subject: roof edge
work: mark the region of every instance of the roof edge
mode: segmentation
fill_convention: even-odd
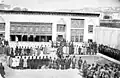
[[[0,13],[13,14],[30,14],[34,15],[32,14],[37,15],[42,15],[40,14],[45,15],[60,15],[73,16],[82,16],[80,15],[85,16],[95,16],[99,17],[100,15],[100,13],[90,13],[76,12],[61,12],[47,11],[22,11],[8,10],[0,10]]]

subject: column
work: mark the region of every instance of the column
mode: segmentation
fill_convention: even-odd
[[[21,43],[23,40],[23,38],[22,40],[23,36],[22,34],[21,37]]]
[[[5,39],[9,41],[7,42],[10,42],[10,21],[5,21]]]
[[[45,40],[47,43],[47,36],[45,36]]]
[[[83,42],[87,42],[88,40],[88,25],[89,19],[85,19],[84,22],[84,31],[83,38]]]
[[[33,38],[33,42],[35,42],[35,39],[36,35],[34,33]]]
[[[66,33],[65,31],[66,37],[66,41],[70,42],[71,40],[71,19],[69,18],[65,20],[66,22]]]
[[[56,41],[57,31],[57,25],[58,24],[54,23],[52,25],[52,41]]]

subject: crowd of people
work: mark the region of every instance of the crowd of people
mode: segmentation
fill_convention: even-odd
[[[101,53],[105,55],[120,61],[120,50],[112,48],[108,46],[104,45],[99,45],[98,49],[99,51],[99,53]]]
[[[101,45],[97,46],[97,43],[93,42],[91,42],[87,44],[81,45],[83,46],[74,45],[74,43],[72,42],[66,43],[68,42],[61,43],[56,47],[54,43],[52,43],[51,47],[46,46],[48,45],[43,46],[43,45],[34,48],[32,47],[28,47],[16,46],[16,48],[9,47],[8,42],[2,41],[1,43],[0,41],[1,46],[0,47],[2,50],[2,52],[6,54],[9,58],[7,64],[8,62],[8,66],[14,69],[43,69],[41,68],[50,69],[61,69],[63,70],[72,68],[73,69],[79,69],[83,73],[83,77],[88,78],[119,78],[120,76],[120,65],[112,64],[107,64],[103,65],[95,64],[89,65],[91,64],[87,64],[86,60],[83,60],[80,56],[78,60],[76,57],[77,56],[68,56],[71,55],[94,55],[98,52],[99,52],[110,57],[115,59],[120,60],[119,55],[120,57],[120,51],[117,49],[112,48],[105,45]],[[50,48],[57,48],[57,52],[56,52],[58,56],[57,58],[50,57],[46,55],[47,56],[40,56],[41,53],[45,54],[49,54],[48,49]],[[4,71],[4,65],[3,67],[1,63],[0,70],[3,69]],[[3,77],[4,78],[5,72],[4,73],[0,71],[0,72]],[[62,54],[67,54],[67,56],[60,56],[59,58],[59,55],[64,55]]]
[[[120,65],[113,63],[101,65],[99,64],[94,65],[96,64],[89,65],[91,64],[84,63],[86,64],[83,64],[83,67],[81,72],[84,73],[81,75],[85,78],[120,78]]]
[[[41,53],[42,51],[44,54],[48,54],[49,53],[49,49],[54,48],[58,50],[56,51],[61,51],[65,54],[73,55],[71,54],[80,55],[95,55],[97,52],[97,44],[95,43],[87,43],[89,44],[82,43],[85,44],[81,46],[77,45],[74,45],[73,42],[68,42],[70,43],[65,42],[65,43],[60,44],[60,46],[58,47],[51,45],[52,46],[43,45],[35,47],[23,46],[25,47],[21,46],[16,46],[15,48],[11,47],[12,48],[8,47],[7,48],[7,52],[6,52],[8,56],[39,56]],[[65,45],[62,45],[63,44]]]
[[[43,56],[44,57],[38,56],[31,56],[33,57],[27,56],[29,57],[26,56],[22,57],[24,56],[18,57],[14,57],[16,56],[10,57],[9,56],[8,62],[8,66],[14,69],[39,69],[43,68],[58,69],[63,69],[61,70],[66,69],[72,68],[73,69],[77,68],[81,68],[81,65],[83,61],[80,56],[79,60],[78,58],[77,60],[75,56],[71,57],[68,55],[69,56],[65,56],[61,58],[54,58],[46,56],[47,57]]]

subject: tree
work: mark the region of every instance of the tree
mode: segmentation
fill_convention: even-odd
[[[21,11],[21,8],[20,7],[16,7],[12,9],[16,11]]]
[[[23,8],[22,11],[28,11],[28,9],[27,8]]]

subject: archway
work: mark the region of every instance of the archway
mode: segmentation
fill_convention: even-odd
[[[23,41],[27,41],[27,37],[28,39],[27,35],[23,35],[22,40]]]
[[[33,35],[30,35],[28,39],[30,41],[34,41],[34,39]]]

